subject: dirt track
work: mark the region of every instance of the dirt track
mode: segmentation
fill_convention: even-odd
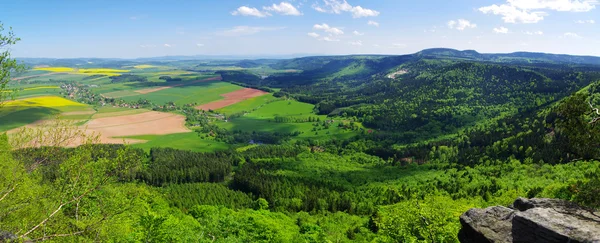
[[[220,95],[225,98],[225,99],[208,103],[203,105],[197,106],[196,109],[208,111],[206,110],[214,110],[229,106],[251,98],[261,96],[269,93],[260,90],[248,88],[245,88],[240,90]]]
[[[219,76],[217,77],[215,77],[202,80],[191,81],[173,85],[163,86],[158,87],[154,88],[150,88],[138,90],[133,91],[140,94],[147,94],[155,92],[162,90],[168,89],[174,87],[184,86],[189,85],[196,83],[221,80],[223,79]]]

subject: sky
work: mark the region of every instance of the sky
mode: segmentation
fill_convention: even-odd
[[[314,55],[379,54],[405,54],[417,52],[423,49],[439,47],[474,50],[484,53],[505,53],[523,51],[600,56],[600,3],[596,0],[426,0],[419,1],[395,0],[196,0],[139,0],[55,0],[15,0],[0,2],[0,21],[5,27],[12,27],[15,34],[23,40],[11,48],[14,57],[30,57],[73,58],[77,57],[130,58],[181,55],[246,55],[269,56],[297,54]]]

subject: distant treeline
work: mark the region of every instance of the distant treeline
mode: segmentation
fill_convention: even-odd
[[[262,84],[262,79],[258,76],[247,71],[219,71],[215,74],[220,74],[224,81],[243,87],[256,89],[272,93],[276,91]]]

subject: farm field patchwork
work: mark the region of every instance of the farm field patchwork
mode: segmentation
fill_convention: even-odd
[[[215,111],[223,114],[228,115],[234,114],[242,112],[250,112],[272,101],[277,100],[277,98],[270,94],[269,95],[265,95],[251,98],[232,105],[221,108]]]
[[[87,111],[92,110],[89,106],[56,96],[43,96],[39,97],[29,98],[10,101],[4,104],[4,107],[0,108],[0,132],[6,131],[33,123],[40,120],[46,119],[64,112]]]
[[[227,93],[221,95],[224,99],[198,106],[196,108],[200,110],[215,110],[235,104],[243,101],[248,99],[264,95],[269,93],[260,90],[248,88],[244,88],[233,92]]]
[[[218,81],[207,81],[205,82],[200,82],[189,85],[173,87],[152,92],[147,94],[122,97],[123,100],[128,101],[136,101],[141,98],[146,99],[156,104],[164,104],[170,102],[180,105],[197,103],[195,104],[203,104],[222,99],[224,98],[220,95],[242,89],[243,88],[229,83]]]

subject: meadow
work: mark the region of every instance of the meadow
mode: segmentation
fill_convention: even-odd
[[[293,100],[282,100],[274,101],[267,96],[252,100],[247,100],[244,104],[240,103],[236,104],[230,111],[238,111],[246,107],[251,104],[258,105],[254,110],[240,117],[232,119],[226,122],[222,121],[218,123],[219,127],[234,131],[236,130],[258,132],[273,132],[286,133],[301,132],[295,139],[317,139],[348,138],[359,133],[356,131],[349,130],[339,127],[340,123],[347,123],[347,121],[331,119],[324,115],[316,115],[313,111],[314,105],[300,102]],[[286,122],[276,122],[277,117],[287,120]],[[322,125],[327,122],[327,126]],[[358,124],[358,128],[363,127]],[[262,101],[263,103],[257,102]]]
[[[229,148],[228,144],[210,139],[201,139],[196,132],[192,132],[188,133],[180,133],[165,135],[153,135],[131,136],[125,138],[145,140],[149,142],[133,144],[132,146],[136,148],[140,148],[148,151],[152,148],[160,147],[163,148],[167,147],[198,152],[209,152],[219,150],[225,150]]]

